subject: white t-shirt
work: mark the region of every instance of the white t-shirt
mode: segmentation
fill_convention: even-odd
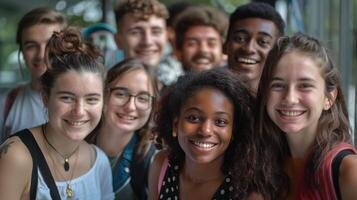
[[[112,184],[112,176],[109,161],[107,157],[104,152],[97,147],[93,145],[96,150],[96,160],[94,164],[90,170],[85,174],[72,180],[70,183],[70,185],[73,191],[73,198],[67,198],[66,191],[67,181],[60,182],[56,182],[57,187],[61,198],[63,200],[113,200],[114,196]],[[44,180],[42,175],[38,169],[38,183],[36,200],[50,200],[51,198],[50,192]]]
[[[24,129],[34,127],[43,124],[47,122],[47,109],[44,107],[40,92],[36,91],[31,88],[30,84],[25,84],[21,90],[17,93],[16,98],[6,119],[5,126],[10,127],[10,135]],[[1,95],[0,100],[0,140],[3,140],[5,136],[3,124],[4,116],[4,112],[5,104],[8,92]]]

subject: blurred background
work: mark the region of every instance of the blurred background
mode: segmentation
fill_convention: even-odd
[[[274,6],[280,13],[283,17],[287,25],[286,31],[288,35],[298,31],[312,35],[319,38],[331,49],[334,59],[339,66],[342,75],[343,85],[348,102],[352,128],[357,127],[356,110],[356,89],[357,81],[356,61],[357,13],[357,0],[352,0],[260,0]],[[16,29],[18,20],[28,11],[36,7],[45,6],[53,8],[66,14],[70,24],[85,27],[98,22],[106,22],[115,26],[113,7],[119,0],[0,0],[0,92],[4,90],[28,79],[28,74],[25,69],[21,76],[18,59],[18,47],[15,42]],[[249,2],[249,0],[195,0],[193,4],[207,4],[212,5],[221,9],[228,15],[239,5]],[[180,1],[178,0],[159,0],[168,6],[173,3]]]

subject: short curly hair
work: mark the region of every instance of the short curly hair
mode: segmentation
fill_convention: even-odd
[[[161,3],[157,0],[120,0],[114,11],[115,15],[116,23],[119,24],[124,16],[129,13],[133,14],[135,18],[140,19],[146,20],[147,19],[151,16],[153,15],[166,20],[169,16],[168,11],[165,5]]]
[[[227,15],[223,12],[213,7],[209,6],[190,6],[177,16],[174,22],[174,26],[176,35],[176,39],[175,44],[177,49],[182,49],[184,41],[185,34],[191,27],[196,26],[208,26],[214,28],[218,32],[222,39],[222,43],[225,40],[227,32],[228,24],[228,19]]]
[[[278,31],[279,36],[284,36],[285,24],[280,14],[275,10],[275,8],[270,5],[266,3],[260,2],[252,2],[247,4],[246,4],[239,7],[230,15],[228,33],[229,36],[233,30],[232,30],[235,23],[237,21],[243,20],[249,18],[259,18],[271,21],[274,23]]]
[[[172,137],[173,125],[173,120],[180,115],[180,111],[189,98],[196,94],[200,90],[204,88],[213,88],[222,92],[226,97],[230,99],[234,107],[234,112],[232,140],[224,155],[224,162],[221,169],[224,174],[231,173],[235,190],[235,195],[239,197],[243,197],[247,194],[253,178],[255,169],[255,151],[253,129],[253,110],[254,98],[247,87],[230,71],[226,68],[213,68],[213,69],[201,72],[191,72],[179,78],[177,82],[166,90],[159,103],[158,110],[155,117],[155,126],[153,130],[156,135],[157,142],[167,146],[170,159],[177,160],[180,165],[184,164],[185,154],[179,144],[177,137]]]

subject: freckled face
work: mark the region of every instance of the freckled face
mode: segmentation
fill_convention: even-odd
[[[187,159],[191,162],[202,163],[220,162],[222,165],[223,163],[224,154],[229,145],[232,136],[234,113],[234,107],[230,99],[225,96],[221,91],[213,88],[204,88],[198,90],[195,95],[191,96],[181,108],[179,117],[174,121],[174,129],[177,130],[179,144],[185,153],[186,161]]]

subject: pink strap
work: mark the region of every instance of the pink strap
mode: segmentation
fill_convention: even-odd
[[[167,168],[168,164],[168,158],[166,157],[161,168],[159,177],[158,186],[158,194],[159,196],[160,192],[163,181]]]

